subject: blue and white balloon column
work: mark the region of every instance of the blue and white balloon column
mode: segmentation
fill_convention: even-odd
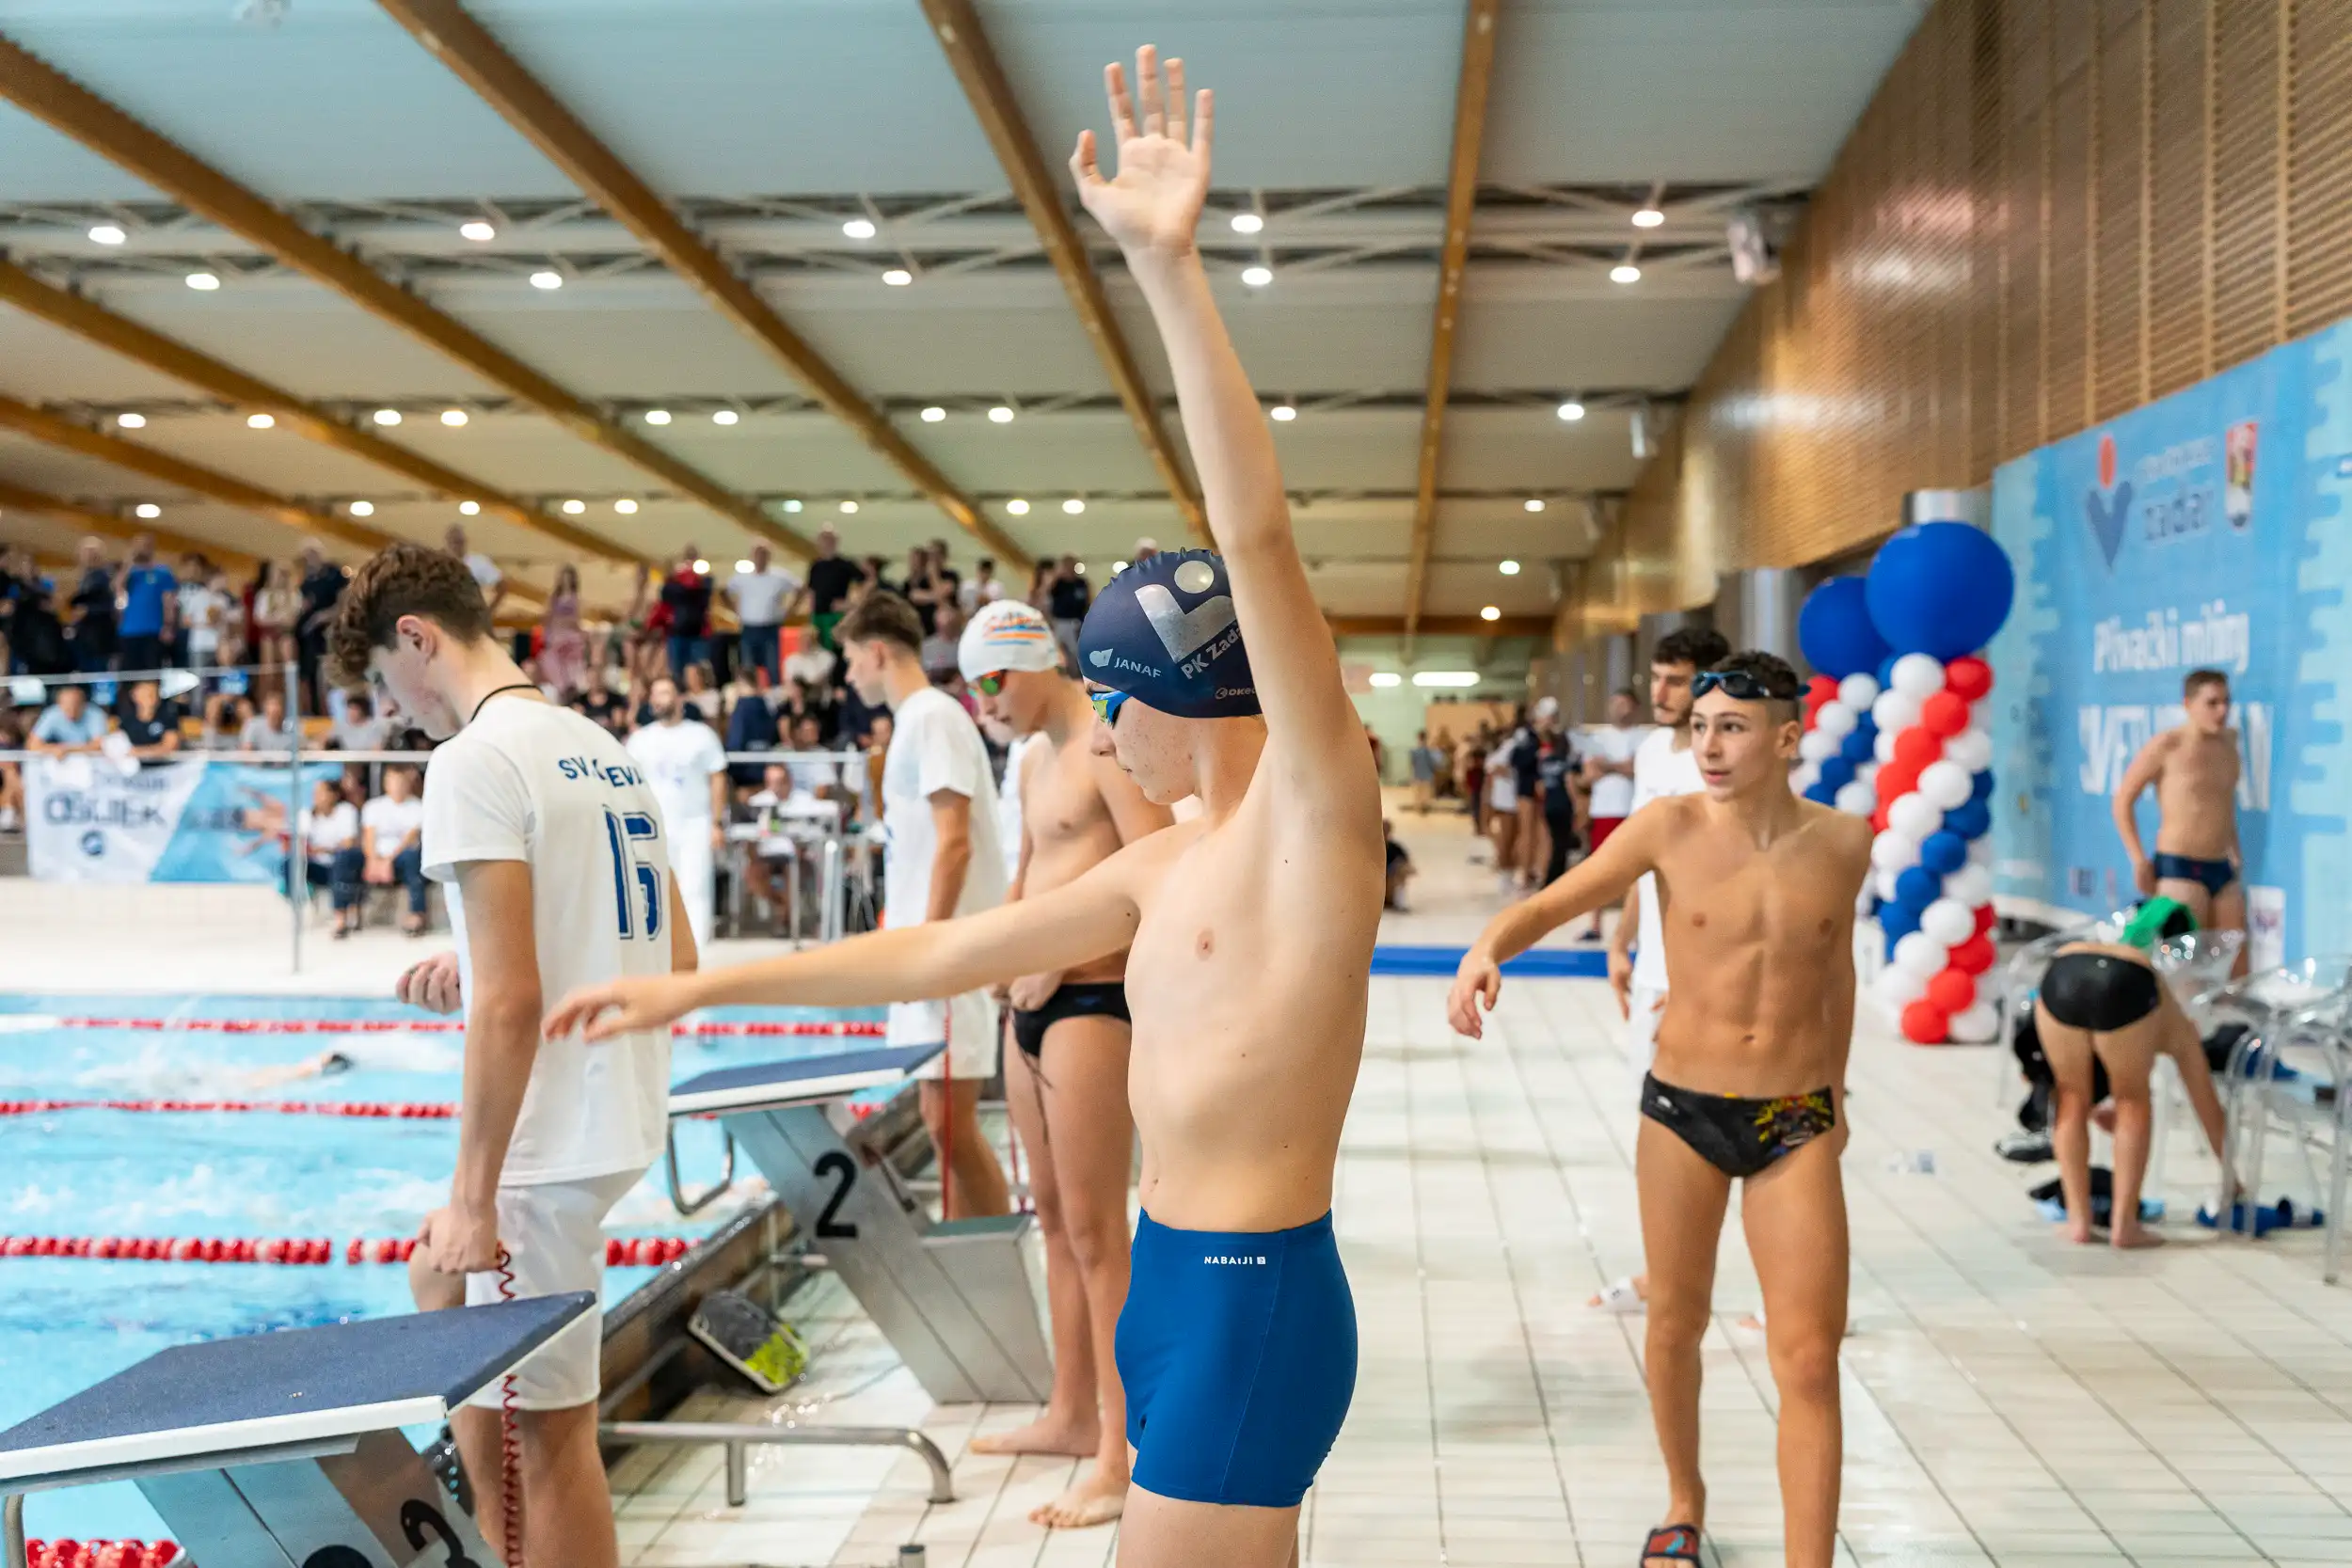
[[[1837,683],[1830,696],[1818,676],[1795,783],[1807,797],[1871,818],[1879,832],[1872,847],[1873,888],[1890,960],[1873,982],[1873,996],[1918,1044],[1991,1040],[1999,1016],[1979,979],[1993,966],[1990,847],[1993,744],[1977,713],[1992,688],[1992,672],[1978,653],[2004,623],[2014,597],[2014,578],[2007,557],[1991,537],[1967,524],[1940,522],[1904,528],[1881,548],[1865,578],[1833,578],[1809,595],[1799,622],[1801,646],[1816,669]],[[1875,649],[1879,657],[1867,673],[1854,665]],[[1862,735],[1867,756],[1857,762],[1851,752]]]

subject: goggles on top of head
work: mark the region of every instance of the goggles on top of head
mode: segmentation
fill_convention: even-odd
[[[970,684],[974,690],[983,696],[993,697],[1000,694],[1004,689],[1005,676],[1002,671],[974,677]]]
[[[1718,690],[1738,701],[1796,701],[1799,693],[1792,680],[1786,690],[1775,690],[1772,684],[1748,670],[1709,670],[1699,674],[1692,680],[1692,696],[1694,701],[1711,691]]]
[[[1107,726],[1115,726],[1120,710],[1129,699],[1127,693],[1109,689],[1094,689],[1089,694],[1096,717]]]

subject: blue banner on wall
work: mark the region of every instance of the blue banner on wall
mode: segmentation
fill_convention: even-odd
[[[26,767],[28,860],[33,877],[49,881],[257,883],[278,886],[284,880],[290,782],[287,768],[198,759],[123,767],[105,757],[85,754],[57,759],[35,758]],[[305,764],[301,790],[305,803],[314,784],[340,776],[340,763]]]
[[[2137,896],[2112,817],[2112,799],[2126,768],[2153,735],[2182,722],[2182,677],[2201,667],[2229,673],[2242,765],[2237,804],[2253,958],[2258,965],[2352,948],[2352,857],[2346,840],[2352,773],[2337,684],[2352,675],[2352,537],[2343,499],[2352,489],[2352,323],[2345,323],[1999,468],[1994,483],[1994,534],[2009,552],[2020,581],[2019,610],[1994,641],[1994,736],[2004,765],[1994,832],[1999,894],[2100,915]],[[2139,802],[2140,832],[2154,847],[2153,792]]]

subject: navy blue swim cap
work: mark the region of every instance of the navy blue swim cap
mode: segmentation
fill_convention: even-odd
[[[1080,671],[1086,679],[1120,691],[1161,712],[1188,719],[1254,715],[1262,712],[1221,558],[1212,551],[1164,552],[1118,575],[1094,598],[1080,633]]]

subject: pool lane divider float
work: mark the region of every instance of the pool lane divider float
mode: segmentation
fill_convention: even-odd
[[[166,1540],[151,1542],[127,1540],[28,1540],[26,1568],[163,1568],[174,1562],[190,1564],[176,1542]]]
[[[0,1101],[0,1117],[28,1116],[72,1111],[98,1110],[137,1113],[256,1113],[389,1119],[454,1119],[458,1105],[443,1102],[246,1101],[49,1099],[43,1100]]]
[[[19,1033],[56,1030],[92,1030],[160,1033],[208,1033],[240,1035],[338,1036],[465,1033],[465,1021],[452,1018],[353,1020],[141,1018],[79,1017],[22,1014],[0,1016],[0,1032]],[[833,1021],[682,1020],[669,1026],[674,1037],[883,1037],[887,1027],[879,1021]]]
[[[352,1238],[339,1247],[332,1238],[55,1237],[0,1236],[0,1259],[24,1258],[317,1266],[332,1264],[339,1254],[345,1265],[406,1263],[419,1243],[415,1238]],[[607,1238],[604,1261],[610,1266],[664,1266],[682,1258],[695,1243],[689,1237]]]

